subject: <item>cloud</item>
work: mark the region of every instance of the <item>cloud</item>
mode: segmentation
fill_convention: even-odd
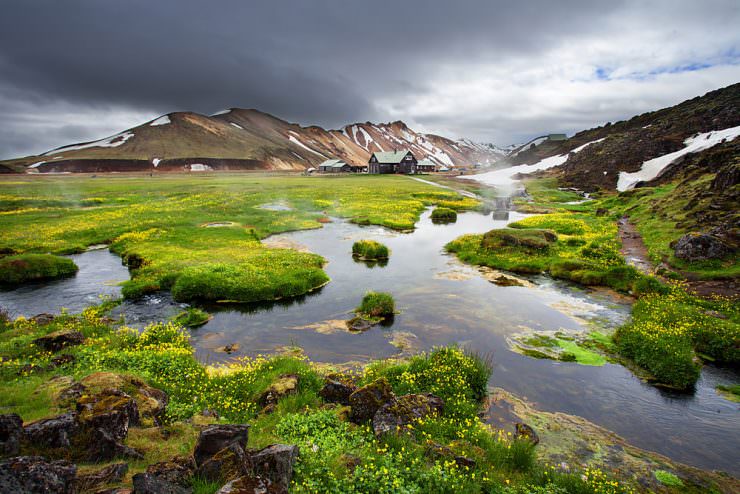
[[[254,2],[223,0],[212,5],[192,0],[105,2],[94,0],[6,0],[0,26],[0,158],[38,152],[74,141],[96,139],[170,111],[188,110],[209,113],[228,107],[255,107],[295,122],[336,127],[352,121],[401,119],[414,126],[445,135],[467,137],[504,144],[542,132],[570,132],[669,105],[740,80],[740,3],[725,0],[660,2],[616,1],[519,2],[412,0],[405,1],[345,2],[337,0]]]

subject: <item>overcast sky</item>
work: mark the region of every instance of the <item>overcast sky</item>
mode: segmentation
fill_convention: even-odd
[[[399,0],[192,1],[188,0],[0,0],[0,159],[41,152],[65,144],[104,137],[168,112],[189,110],[209,114],[228,107],[257,108],[294,122],[336,128],[350,122],[403,120],[414,129],[504,145],[548,132],[573,132],[673,104],[740,80],[740,4],[739,0],[585,1]]]

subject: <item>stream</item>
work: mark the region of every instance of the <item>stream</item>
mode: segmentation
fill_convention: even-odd
[[[444,244],[465,233],[481,233],[526,216],[515,212],[463,213],[454,224],[433,224],[426,210],[413,233],[401,233],[375,226],[361,226],[337,219],[319,229],[274,235],[263,241],[270,246],[306,249],[321,255],[328,261],[325,270],[332,281],[321,289],[304,297],[265,304],[204,307],[215,315],[211,321],[191,333],[198,358],[209,363],[273,352],[298,344],[312,360],[333,363],[361,363],[372,359],[411,353],[453,343],[493,356],[494,368],[490,385],[501,387],[533,403],[538,409],[578,415],[617,433],[635,445],[697,467],[724,470],[738,477],[737,447],[740,442],[740,415],[737,405],[716,395],[715,385],[739,381],[736,372],[705,365],[694,395],[667,392],[643,383],[624,367],[612,363],[598,367],[530,358],[509,350],[509,337],[526,329],[576,332],[614,328],[628,319],[630,304],[603,291],[589,290],[542,276],[527,278],[535,285],[527,287],[500,287],[488,281],[475,267],[466,266],[444,252]],[[62,306],[74,312],[96,302],[100,294],[114,296],[121,292],[115,283],[129,277],[119,258],[104,249],[71,256],[81,269],[76,277],[0,293],[0,304],[14,316],[59,311]],[[368,289],[393,293],[399,313],[387,326],[377,326],[363,333],[350,333],[342,326]],[[125,302],[113,312],[135,328],[173,316],[183,308],[162,292],[135,302]],[[392,251],[387,265],[359,263],[350,256],[353,241],[370,238],[386,244]],[[222,346],[238,344],[238,351],[228,354],[218,351]]]

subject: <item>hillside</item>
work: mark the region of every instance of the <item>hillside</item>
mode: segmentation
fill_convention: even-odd
[[[302,127],[257,110],[231,109],[209,116],[188,112],[171,113],[101,140],[64,146],[39,155],[0,162],[0,169],[46,173],[53,172],[151,171],[258,170],[302,170],[316,166],[327,158],[338,157],[350,163],[366,163],[372,152],[406,148],[411,149],[418,159],[428,158],[438,164],[453,167],[497,161],[504,153],[494,146],[475,143],[468,140],[454,141],[438,135],[417,133],[399,121],[386,124],[359,123],[348,125],[340,130],[326,130],[317,126]]]

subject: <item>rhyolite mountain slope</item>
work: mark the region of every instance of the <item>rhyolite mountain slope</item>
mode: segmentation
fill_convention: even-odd
[[[627,120],[583,131],[564,141],[546,141],[509,157],[508,161],[513,165],[535,163],[547,157],[566,154],[572,150],[587,143],[592,143],[577,153],[571,154],[565,163],[556,169],[563,184],[591,192],[600,189],[615,190],[617,186],[621,172],[634,173],[641,169],[644,162],[679,151],[686,147],[686,140],[699,134],[730,129],[740,126],[740,83],[738,83],[683,102],[675,106],[639,115]],[[690,163],[703,163],[701,155],[712,155],[716,158],[704,164],[714,173],[737,161],[737,153],[716,153],[715,146],[729,147],[733,137],[728,137],[724,144],[720,139],[714,147],[680,157],[663,169],[660,175],[677,173],[676,168],[681,168]],[[739,132],[727,132],[733,136]]]
[[[40,155],[2,162],[0,166],[18,171],[41,172],[170,171],[237,170],[303,170],[317,165],[328,158],[340,158],[352,164],[365,164],[372,152],[410,148],[419,160],[427,158],[440,165],[457,167],[479,163],[491,163],[503,157],[504,152],[492,145],[474,143],[468,140],[453,140],[436,135],[417,133],[400,121],[384,124],[360,123],[349,125],[340,130],[326,130],[317,126],[305,127],[285,121],[264,112],[235,108],[209,116],[188,112],[171,113],[102,140],[60,147]]]

